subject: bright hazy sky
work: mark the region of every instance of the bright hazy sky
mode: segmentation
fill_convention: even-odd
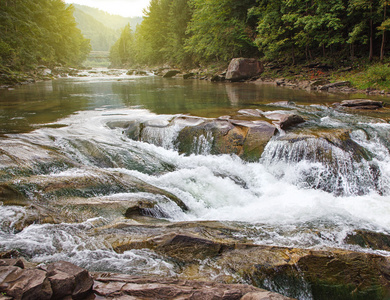
[[[148,7],[150,0],[65,0],[66,3],[74,3],[88,6],[98,8],[111,14],[121,15],[127,17],[142,16],[143,9]]]

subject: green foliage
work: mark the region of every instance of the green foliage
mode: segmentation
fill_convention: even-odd
[[[110,52],[110,56],[111,66],[116,67],[127,66],[131,66],[135,61],[134,41],[134,37],[129,23],[122,31],[120,38],[117,41],[111,48]]]
[[[367,69],[366,74],[369,79],[369,84],[373,87],[378,87],[376,88],[385,87],[389,88],[390,86],[390,68],[388,64],[374,64]]]
[[[194,55],[200,60],[222,60],[227,61],[237,56],[245,56],[254,53],[254,45],[251,37],[253,33],[251,28],[246,24],[246,11],[249,7],[249,2],[246,6],[241,3],[241,10],[237,10],[237,1],[231,0],[210,0],[206,1],[202,0],[191,0],[191,6],[193,10],[193,16],[188,26],[188,33],[190,36],[186,43],[186,50]]]
[[[390,28],[390,23],[387,11],[390,1],[386,0],[245,0],[238,1],[229,0],[152,0],[145,13],[145,17],[134,33],[132,53],[133,63],[153,65],[161,64],[186,65],[205,63],[216,61],[227,62],[234,57],[262,57],[269,60],[278,60],[294,64],[297,61],[325,61],[336,58],[340,61],[360,57],[367,57],[371,60],[376,56],[383,60],[385,51],[389,48],[390,39],[386,39],[386,33]]]
[[[79,65],[87,57],[90,50],[89,40],[85,39],[76,25],[73,15],[73,6],[66,6],[62,0],[2,0],[2,5],[0,5],[0,61],[3,66],[7,66],[13,69],[27,69],[32,68],[38,64],[53,65],[60,63],[64,65]]]
[[[353,86],[357,88],[362,90],[369,89],[374,89],[390,91],[390,67],[388,63],[376,63],[372,65],[368,64],[363,66],[359,68],[354,72],[346,74],[341,74],[334,76],[333,80],[338,81],[343,81],[345,80],[350,81]]]

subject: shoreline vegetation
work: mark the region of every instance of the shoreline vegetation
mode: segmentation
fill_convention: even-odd
[[[390,88],[388,88],[389,82],[387,78],[388,73],[390,77],[390,67],[381,64],[367,65],[355,68],[351,67],[346,67],[337,69],[321,63],[305,65],[286,66],[269,62],[264,64],[264,71],[260,74],[247,79],[238,80],[243,83],[272,84],[286,88],[299,89],[309,91],[316,91],[336,93],[350,93],[365,94],[375,96],[379,96],[390,97]],[[35,70],[31,70],[27,72],[13,71],[4,68],[0,70],[0,89],[14,88],[14,86],[28,84],[41,81],[50,80],[54,80],[61,77],[73,76],[77,76],[80,70],[87,70],[91,68],[80,67],[79,69],[67,67],[57,67],[50,69],[45,66],[38,66]],[[165,66],[150,68],[146,67],[126,69],[129,74],[145,75],[151,73],[161,76],[173,70],[176,74],[167,77],[202,80],[217,82],[230,82],[230,80],[226,80],[227,64],[211,64],[208,68],[187,69],[173,68]]]

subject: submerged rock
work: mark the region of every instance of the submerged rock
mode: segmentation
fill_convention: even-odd
[[[238,81],[248,79],[260,75],[264,70],[262,63],[258,59],[252,58],[235,58],[230,62],[226,76],[226,80],[234,81]]]

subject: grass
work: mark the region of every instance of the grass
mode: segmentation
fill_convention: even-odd
[[[374,90],[383,90],[390,93],[390,62],[382,63],[376,63],[372,64],[361,62],[360,66],[357,64],[350,70],[345,72],[345,67],[332,69],[328,71],[324,71],[320,69],[310,68],[304,67],[303,65],[287,66],[266,66],[264,73],[262,73],[261,77],[271,79],[283,78],[288,80],[301,81],[307,80],[312,81],[322,79],[327,79],[332,82],[343,81],[347,81],[351,82],[351,86],[361,90],[365,90],[369,89]]]
[[[383,64],[377,63],[372,65],[364,66],[354,72],[347,74],[342,74],[338,76],[334,76],[334,80],[345,80],[350,81],[353,86],[361,90],[372,89],[390,91],[390,67],[388,63]]]

